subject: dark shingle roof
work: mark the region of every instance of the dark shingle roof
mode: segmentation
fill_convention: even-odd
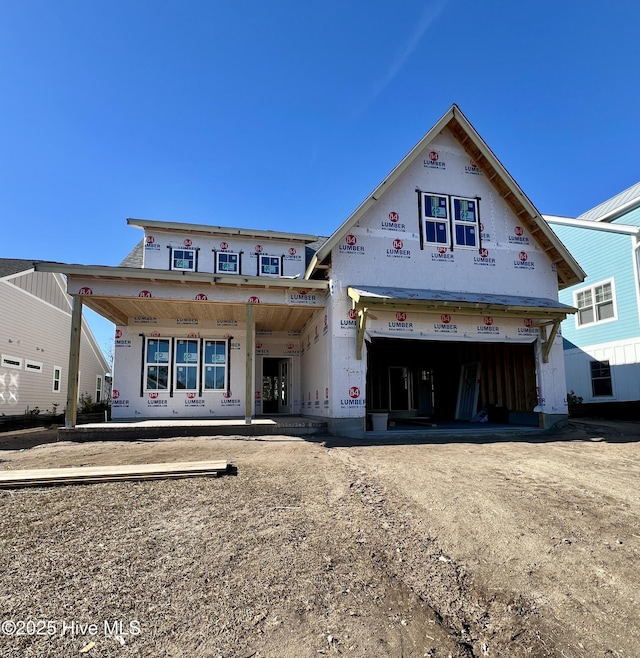
[[[15,274],[28,270],[33,269],[34,261],[25,259],[18,259],[0,258],[0,278],[1,278]]]

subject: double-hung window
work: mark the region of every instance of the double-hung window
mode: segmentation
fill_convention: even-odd
[[[169,386],[170,348],[170,340],[167,338],[151,338],[147,340],[145,352],[145,388],[152,391],[161,390],[168,390]]]
[[[453,196],[451,199],[454,243],[456,247],[460,247],[479,248],[478,238],[479,232],[478,207],[478,201],[475,199],[462,198]]]
[[[171,269],[173,270],[196,271],[196,253],[195,249],[181,248],[172,248],[171,255]]]
[[[611,370],[609,360],[605,361],[591,361],[590,363],[592,390],[593,397],[609,397],[613,395],[612,386]]]
[[[576,321],[579,327],[615,319],[616,315],[614,290],[612,281],[608,281],[574,292],[574,303],[578,310]]]
[[[199,340],[177,339],[175,347],[175,387],[179,390],[196,390],[198,387],[198,350]]]
[[[227,352],[227,341],[221,340],[204,340],[204,359],[203,388],[206,390],[224,390],[226,386]]]
[[[265,255],[260,255],[259,268],[259,274],[262,276],[280,276],[280,269],[281,259],[277,257]]]
[[[424,242],[427,244],[441,246],[449,245],[449,205],[447,196],[428,194],[423,194],[421,206],[424,224]]]
[[[217,252],[217,272],[229,274],[239,274],[239,256],[237,253],[227,252]]]

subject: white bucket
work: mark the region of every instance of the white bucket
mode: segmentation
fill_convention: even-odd
[[[372,425],[373,431],[386,431],[388,422],[388,413],[371,413]]]

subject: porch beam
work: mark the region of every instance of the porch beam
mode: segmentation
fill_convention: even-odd
[[[74,295],[72,298],[72,309],[69,351],[68,373],[67,384],[67,402],[65,412],[65,428],[71,428],[75,427],[77,419],[78,399],[78,383],[80,352],[82,325],[82,309],[83,305],[81,297]]]
[[[366,327],[366,321],[367,309],[354,305],[357,310],[356,342],[356,360],[362,360],[362,352]]]

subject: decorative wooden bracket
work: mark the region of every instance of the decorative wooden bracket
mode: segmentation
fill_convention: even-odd
[[[358,308],[356,305],[357,313],[356,338],[356,360],[362,360],[362,352],[366,327],[367,308]]]
[[[543,363],[548,363],[550,353],[552,346],[560,327],[562,319],[556,319],[551,323],[551,332],[547,338],[547,325],[542,325],[540,328],[540,333]]]

